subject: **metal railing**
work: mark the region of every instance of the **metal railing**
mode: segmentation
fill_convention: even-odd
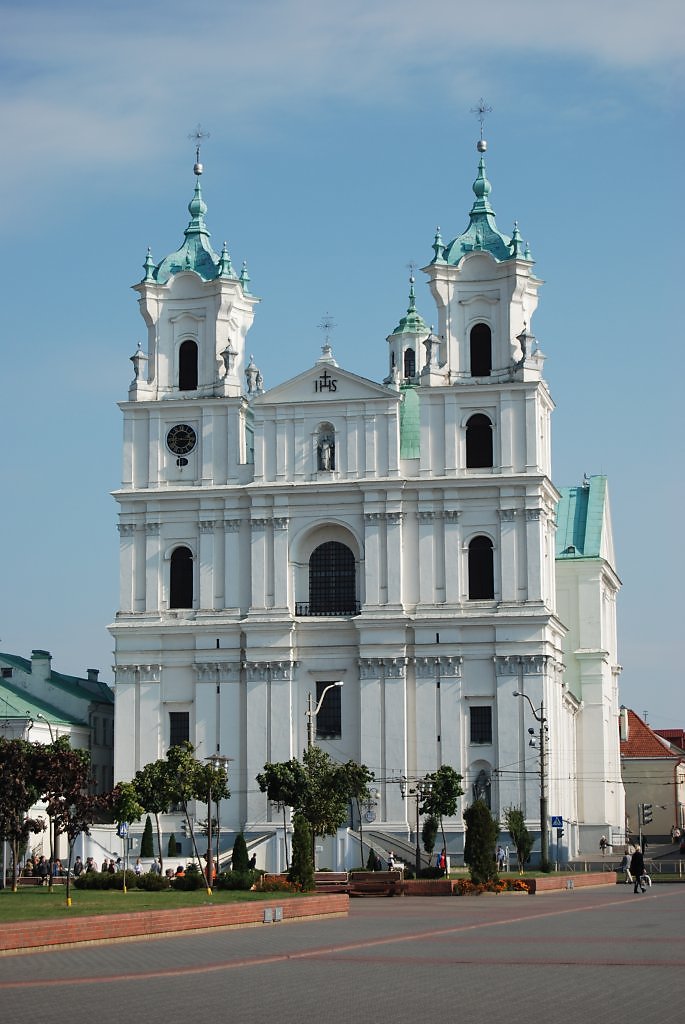
[[[355,616],[360,614],[361,610],[360,602],[356,601],[351,604],[348,603],[339,608],[336,607],[324,610],[312,607],[309,602],[296,602],[295,607],[295,613],[296,617],[322,617],[345,616]]]

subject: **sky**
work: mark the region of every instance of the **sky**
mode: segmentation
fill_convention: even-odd
[[[202,124],[203,195],[215,250],[226,240],[235,266],[247,260],[253,293],[262,298],[247,343],[270,388],[309,367],[320,354],[322,317],[331,314],[333,351],[341,366],[378,381],[387,374],[387,336],[407,309],[408,264],[427,265],[437,224],[446,242],[466,228],[477,167],[479,126],[473,108],[486,99],[487,176],[499,228],[509,235],[516,218],[545,284],[531,327],[546,358],[545,374],[557,407],[553,419],[553,479],[558,486],[581,483],[584,473],[608,475],[619,577],[620,699],[658,728],[685,725],[678,635],[683,623],[683,546],[655,545],[683,533],[683,403],[677,382],[683,341],[678,232],[683,229],[685,15],[680,0],[580,0],[564,5],[537,0],[475,4],[461,0],[339,0],[335,5],[304,0],[209,0],[195,7],[179,2],[0,2],[0,185],[3,243],[0,247],[2,415],[0,650],[28,657],[34,647],[50,650],[56,670],[83,676],[90,666],[112,681],[113,643],[107,631],[118,605],[118,539],[113,491],[121,483],[121,411],[133,373],[129,358],[146,335],[131,286],[140,280],[148,245],[156,262],[181,243],[194,183],[192,130]],[[417,307],[429,324],[436,319],[428,287],[418,272]]]

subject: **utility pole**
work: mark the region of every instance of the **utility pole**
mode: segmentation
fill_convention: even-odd
[[[547,826],[548,814],[547,787],[546,756],[547,722],[544,712],[544,704],[543,700],[537,710],[526,693],[514,690],[513,697],[523,697],[529,704],[534,717],[539,724],[539,736],[538,740],[539,752],[540,798],[541,861],[541,870],[548,870],[549,860],[549,839]],[[535,742],[532,738],[529,745],[534,746]],[[532,727],[528,732],[534,734]]]

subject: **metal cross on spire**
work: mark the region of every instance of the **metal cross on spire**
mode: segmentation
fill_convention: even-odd
[[[322,318],[318,325],[319,329],[323,331],[324,335],[325,344],[329,346],[330,340],[330,334],[335,328],[337,326],[330,313],[327,312]]]
[[[477,106],[473,108],[472,107],[470,112],[477,115],[480,125],[480,143],[482,144],[486,143],[483,137],[485,119],[487,114],[491,113],[493,108],[487,105],[483,98],[481,97]]]
[[[198,175],[202,174],[203,166],[200,161],[200,149],[203,140],[210,137],[210,133],[203,131],[201,124],[199,122],[195,129],[188,135],[188,139],[195,142],[196,156],[196,161],[194,169],[194,173]]]

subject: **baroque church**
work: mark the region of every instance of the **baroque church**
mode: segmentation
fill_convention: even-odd
[[[413,275],[406,312],[387,339],[387,376],[379,383],[338,364],[328,341],[313,366],[267,391],[247,340],[257,304],[245,266],[237,274],[225,245],[220,254],[211,248],[199,163],[182,246],[157,264],[149,252],[137,293],[149,340],[132,357],[134,376],[123,409],[123,480],[115,495],[119,507],[120,603],[111,631],[115,641],[115,779],[121,782],[183,740],[191,740],[199,757],[229,757],[231,798],[219,808],[223,848],[230,849],[236,831],[243,830],[262,868],[284,868],[284,819],[254,782],[265,763],[298,758],[310,739],[340,761],[357,760],[375,772],[372,797],[337,835],[318,846],[319,865],[338,869],[359,864],[359,826],[377,850],[409,850],[416,839],[415,783],[447,764],[464,776],[458,814],[445,822],[449,856],[458,861],[464,849],[463,810],[480,795],[499,818],[507,807],[522,807],[529,827],[558,862],[597,848],[601,834],[618,843],[624,836],[624,796],[620,778],[615,600],[618,591],[606,478],[592,477],[560,492],[552,481],[551,416],[554,404],[543,375],[544,357],[530,329],[541,283],[516,223],[510,237],[496,227],[482,139],[468,225],[448,243],[436,232],[425,274],[436,309],[431,330],[417,308]]]

